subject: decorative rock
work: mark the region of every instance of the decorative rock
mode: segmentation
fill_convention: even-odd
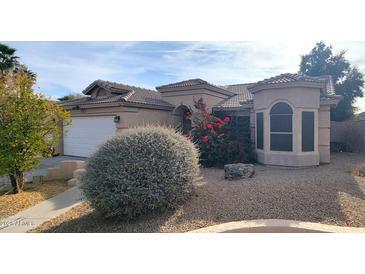
[[[73,173],[75,170],[85,168],[85,161],[77,160],[63,160],[65,161],[61,161],[59,165],[59,168],[64,177],[64,178],[68,179],[72,178],[73,174]]]
[[[65,175],[60,168],[56,167],[52,167],[47,169],[47,172],[44,179],[47,181],[61,179],[70,179],[70,177],[65,176]]]
[[[68,181],[68,186],[75,186],[80,185],[80,181],[78,179],[74,178],[73,178],[69,180]]]
[[[76,169],[73,173],[73,178],[75,178],[79,180],[81,180],[82,176],[86,173],[86,169],[82,169],[84,168],[80,169]]]
[[[225,177],[225,179],[231,180],[235,179],[239,179],[244,178],[242,179],[250,178],[254,175],[255,171],[254,169],[254,165],[250,164],[236,163],[238,164],[230,164],[224,165]]]
[[[59,167],[55,167],[49,168],[48,167],[45,180],[67,179],[69,179],[73,178],[73,172],[78,169],[82,169],[85,168],[85,164],[86,165],[84,161],[76,160],[64,160],[66,161],[61,161]]]

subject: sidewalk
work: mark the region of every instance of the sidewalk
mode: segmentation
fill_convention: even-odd
[[[79,204],[83,201],[83,196],[81,190],[77,186],[71,188],[60,194],[47,200],[40,203],[33,207],[27,209],[14,215],[0,221],[0,233],[23,233],[29,230],[34,228],[42,223],[60,215],[64,213],[73,207]]]

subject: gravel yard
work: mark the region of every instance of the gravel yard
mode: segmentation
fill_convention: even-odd
[[[26,183],[24,189],[21,193],[16,194],[12,194],[11,190],[12,190],[11,186],[7,185],[4,186],[0,185],[0,219],[3,219],[35,205],[56,195],[68,189],[67,181],[63,180],[56,180],[54,181],[49,181],[41,183],[31,183],[33,184]]]
[[[211,225],[232,221],[258,219],[285,219],[316,222],[345,226],[365,227],[365,178],[351,176],[351,168],[356,164],[365,162],[365,154],[340,153],[332,155],[331,164],[305,169],[296,169],[262,166],[256,165],[256,175],[250,179],[235,181],[227,181],[223,179],[224,173],[222,169],[202,169],[202,179],[196,183],[195,192],[192,199],[176,211],[154,216],[144,217],[132,223],[105,221],[85,203],[72,209],[68,212],[36,228],[33,232],[183,232]]]

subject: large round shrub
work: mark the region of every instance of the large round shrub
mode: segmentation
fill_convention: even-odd
[[[91,205],[106,217],[116,217],[128,220],[147,213],[158,210],[164,211],[169,208],[173,208],[190,197],[193,186],[193,182],[199,171],[197,150],[194,144],[181,134],[170,128],[148,126],[126,130],[122,135],[112,138],[103,145],[92,155],[88,161],[85,175],[82,180],[84,193]]]

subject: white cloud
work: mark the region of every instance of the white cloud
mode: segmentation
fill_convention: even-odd
[[[267,77],[273,76],[279,73],[288,72],[294,72],[298,70],[300,54],[309,51],[313,43],[301,44],[288,44],[248,42],[237,43],[219,42],[204,43],[193,43],[179,52],[166,52],[162,57],[162,64],[165,68],[167,74],[172,75],[179,79],[193,78],[200,77],[216,83],[228,83],[257,81]]]
[[[48,95],[59,96],[72,92],[81,92],[88,84],[97,79],[103,79],[152,88],[160,84],[192,78],[201,78],[216,84],[228,84],[258,81],[285,72],[295,72],[299,69],[300,55],[308,53],[314,45],[315,41],[295,41],[291,42],[172,42],[158,43],[124,42],[83,42],[79,43],[33,42],[14,43],[23,62],[29,65],[32,70],[38,74],[38,87]],[[332,42],[335,51],[348,48],[347,56],[352,63],[358,65],[359,69],[365,70],[365,43],[357,42]],[[357,105],[365,112],[365,99],[359,99]]]

